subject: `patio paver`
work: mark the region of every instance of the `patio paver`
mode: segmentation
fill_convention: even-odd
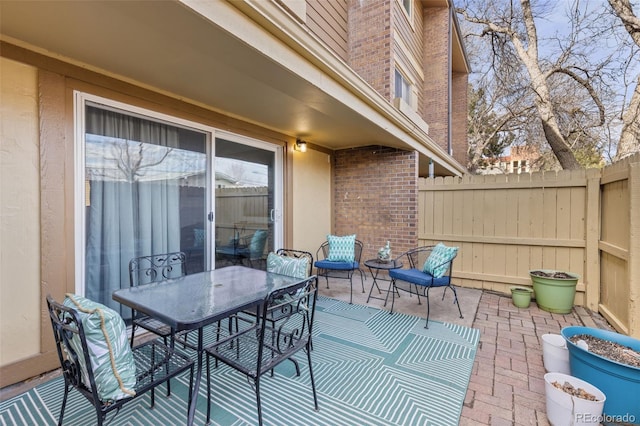
[[[563,327],[571,325],[581,325],[611,329],[602,318],[578,306],[570,314],[564,315],[554,314],[541,310],[533,301],[529,308],[523,309],[514,306],[509,296],[484,291],[481,297],[473,326],[481,331],[480,341],[460,421],[460,426],[477,425],[549,425],[546,415],[544,377],[545,371],[542,359],[542,335],[548,333],[559,333]]]

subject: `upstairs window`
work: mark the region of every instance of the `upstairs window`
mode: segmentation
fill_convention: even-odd
[[[412,105],[411,100],[411,87],[409,83],[405,77],[396,69],[395,72],[395,98],[401,98],[406,104],[410,106]]]
[[[402,4],[408,16],[411,17],[411,6],[412,0],[401,0],[402,2]]]

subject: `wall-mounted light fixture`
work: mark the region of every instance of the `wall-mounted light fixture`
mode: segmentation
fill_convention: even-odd
[[[294,150],[301,152],[306,152],[307,150],[307,142],[300,139],[297,139],[294,146]]]

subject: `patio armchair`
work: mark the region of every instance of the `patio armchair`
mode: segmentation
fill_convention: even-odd
[[[262,413],[260,388],[261,378],[265,373],[270,372],[278,365],[286,360],[293,360],[293,356],[302,351],[306,352],[315,409],[319,410],[311,358],[311,337],[317,294],[317,278],[313,276],[293,286],[276,290],[267,296],[261,305],[260,312],[260,320],[252,322],[248,321],[249,325],[205,348],[207,359],[206,367],[207,375],[207,425],[211,417],[211,358],[224,363],[246,376],[256,395],[258,424],[262,425]],[[298,368],[297,375],[301,374]],[[271,321],[277,317],[277,321]]]
[[[154,391],[156,387],[189,370],[190,387],[192,386],[194,361],[187,355],[175,348],[170,348],[156,340],[145,343],[132,349],[129,346],[124,322],[120,316],[112,310],[104,306],[75,295],[68,295],[63,305],[47,296],[47,304],[56,346],[64,380],[64,393],[59,416],[58,425],[62,424],[70,388],[74,388],[86,398],[95,408],[97,416],[97,424],[101,426],[109,413],[120,410],[124,405],[151,391],[151,408],[155,404]],[[85,424],[91,423],[89,419],[84,419]]]
[[[355,234],[341,237],[329,235],[326,241],[321,245],[316,254],[316,261],[314,265],[317,269],[317,273],[318,277],[325,277],[327,288],[329,288],[329,278],[346,279],[350,281],[350,305],[352,302],[353,294],[353,276],[357,271],[360,275],[362,288],[362,292],[365,293],[364,284],[364,276],[363,272],[360,268],[361,257],[363,249],[363,243],[355,238]]]
[[[412,285],[418,297],[418,301],[420,305],[420,293],[427,298],[427,312],[425,328],[428,328],[430,310],[429,299],[429,292],[432,287],[444,287],[442,299],[443,301],[447,289],[451,289],[454,296],[453,303],[457,305],[461,319],[463,317],[455,288],[451,283],[451,274],[453,262],[457,255],[458,247],[448,247],[440,243],[434,246],[425,246],[412,249],[400,255],[397,259],[402,261],[406,257],[409,268],[399,269],[393,269],[389,271],[392,288],[392,302],[391,311],[392,313],[397,290],[403,290],[412,293]],[[399,287],[400,282],[405,282],[409,284],[408,289]]]

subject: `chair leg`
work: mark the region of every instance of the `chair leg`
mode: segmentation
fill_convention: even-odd
[[[393,312],[395,299],[395,295],[397,290],[396,286],[396,282],[395,278],[392,278],[390,285],[393,290],[392,293],[392,303],[391,308],[389,313],[392,314]],[[387,292],[387,296],[388,298],[388,294]]]
[[[455,288],[453,286],[449,286],[453,292],[454,294],[454,302],[457,306],[459,311],[460,317],[460,318],[464,318],[462,314],[460,305]],[[445,289],[446,291],[446,288]]]
[[[429,329],[428,324],[430,311],[429,294],[430,287],[427,287],[425,294],[426,300],[427,298],[426,304],[427,302],[427,315],[426,320],[425,329]]]
[[[260,376],[258,375],[255,380],[255,388],[257,405],[258,419],[258,426],[262,426],[262,411],[261,407],[260,388]]]
[[[171,379],[167,380],[167,396],[168,398],[171,394]],[[165,336],[163,336],[163,342],[165,346],[166,348],[167,346],[167,337]],[[169,366],[167,365],[166,364],[165,368],[167,375],[169,372]],[[172,337],[171,335],[172,340],[171,344],[173,348],[174,342],[173,343],[174,336],[172,332]]]
[[[188,390],[193,389],[194,371],[194,367],[192,364],[190,371],[190,377],[189,386]],[[188,418],[192,399],[192,395],[190,391],[188,391],[188,395],[187,412],[187,416]]]
[[[210,357],[207,353],[206,358],[206,366],[207,388],[207,407],[206,424],[210,424],[211,404],[211,390],[210,375],[211,377],[210,368]]]
[[[365,293],[364,280],[364,276],[362,270],[358,269],[358,271],[360,275],[362,288],[362,292]]]
[[[63,418],[67,400],[69,389],[69,384],[65,378],[65,385],[64,394],[59,417],[58,426],[62,425]],[[100,417],[100,413],[98,413],[99,418]]]
[[[311,342],[310,339],[307,345],[307,349],[306,349],[309,368],[309,372],[312,388],[314,400],[314,405],[316,412],[318,409],[318,404],[317,395],[314,378],[312,367],[311,356]]]

